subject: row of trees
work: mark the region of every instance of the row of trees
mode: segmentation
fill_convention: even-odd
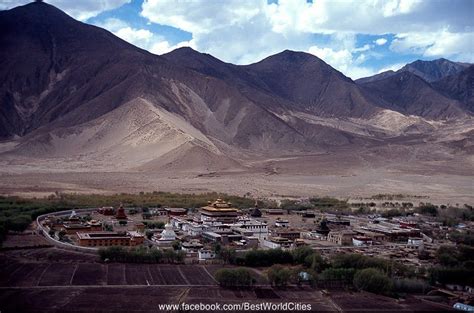
[[[236,268],[234,269],[220,269],[215,272],[214,277],[221,287],[245,287],[252,286],[256,281],[250,270],[245,268]]]
[[[340,254],[333,256],[328,262],[308,246],[303,246],[289,252],[278,249],[268,250],[252,250],[239,257],[235,257],[235,251],[227,248],[217,249],[220,254],[230,259],[231,263],[252,266],[270,267],[266,271],[269,282],[274,286],[283,287],[289,284],[299,284],[303,281],[308,281],[311,285],[324,287],[334,283],[344,286],[352,286],[357,289],[376,293],[385,294],[413,292],[425,292],[430,287],[426,282],[417,278],[415,272],[405,265],[389,260],[357,254]],[[437,258],[442,266],[431,269],[429,273],[432,282],[474,284],[473,247],[443,247],[438,251]],[[111,247],[98,250],[102,260],[121,262],[154,263],[182,263],[185,255],[179,251],[170,250],[160,251],[155,249],[139,248],[126,249],[122,247]],[[221,286],[227,287],[250,286],[256,283],[251,270],[242,268],[222,269],[216,272],[215,277]]]
[[[160,250],[151,248],[141,247],[133,248],[129,249],[121,246],[113,246],[99,249],[99,255],[102,261],[114,262],[137,263],[183,263],[184,261],[185,253],[181,251],[176,251],[172,249]]]
[[[281,201],[280,208],[290,211],[293,210],[306,210],[317,209],[326,212],[336,213],[340,213],[351,212],[350,207],[347,201],[334,198],[330,197],[311,197],[307,201],[285,200]]]
[[[304,246],[296,249],[291,252],[278,249],[268,250],[251,250],[241,256],[232,258],[231,263],[253,267],[269,267],[266,272],[269,282],[275,286],[283,287],[289,284],[299,284],[304,280],[315,286],[326,286],[334,284],[341,286],[352,286],[358,289],[377,293],[388,294],[392,292],[424,292],[428,287],[427,283],[416,278],[416,273],[410,268],[402,264],[389,260],[357,254],[338,254],[327,260],[308,246]],[[231,255],[225,248],[220,252]]]

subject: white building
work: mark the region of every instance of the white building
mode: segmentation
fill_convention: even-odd
[[[278,227],[289,227],[289,222],[290,221],[286,220],[277,219],[275,222],[275,226]]]
[[[370,246],[373,244],[372,239],[368,237],[358,236],[354,236],[352,239],[352,244],[355,246]]]
[[[423,238],[409,238],[407,244],[408,247],[413,248],[419,248],[423,249],[424,245]]]
[[[198,251],[198,259],[201,260],[205,260],[214,259],[216,258],[216,254],[215,252],[208,249],[202,249]]]

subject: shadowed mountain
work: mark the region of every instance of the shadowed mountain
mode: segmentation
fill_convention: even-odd
[[[396,72],[391,70],[380,73],[372,76],[361,78],[356,80],[357,84],[362,84],[387,78],[401,72],[410,72],[422,78],[426,81],[430,83],[461,72],[471,65],[467,63],[453,62],[443,58],[432,60],[433,61],[426,61],[418,60],[404,66]]]
[[[6,11],[0,11],[0,83],[0,97],[2,104],[0,108],[0,136],[23,135],[41,126],[58,119],[81,106],[86,106],[92,102],[102,104],[96,106],[85,115],[77,117],[76,123],[97,117],[120,104],[111,100],[110,93],[116,94],[115,98],[127,98],[126,79],[137,73],[144,65],[143,60],[150,60],[150,54],[133,46],[102,29],[76,21],[55,7],[44,3],[32,3]],[[123,83],[123,88],[112,89]]]
[[[362,84],[369,92],[378,96],[385,102],[382,105],[389,109],[400,112],[404,114],[420,116],[431,119],[441,119],[458,118],[467,115],[458,101],[445,97],[438,92],[428,83],[418,76],[410,72],[400,72],[386,78],[368,83]]]
[[[324,62],[311,54],[286,50],[256,63],[244,66],[239,66],[223,62],[207,54],[203,54],[188,48],[180,48],[162,56],[175,63],[195,70],[207,75],[225,80],[230,83],[234,83],[249,97],[258,102],[269,103],[268,95],[272,96],[271,102],[279,102],[288,109],[301,110],[322,116],[340,116],[367,117],[374,114],[377,110],[372,96],[364,93],[352,80],[334,69]],[[261,92],[255,95],[256,91]]]
[[[456,99],[464,103],[468,110],[474,113],[474,65],[472,65],[461,72],[444,78],[434,83],[433,86],[439,91],[451,98]]]
[[[359,84],[362,84],[376,81],[381,80],[387,78],[396,74],[396,72],[392,70],[390,70],[371,76],[357,79],[355,82]]]
[[[194,171],[239,170],[246,167],[244,163],[251,159],[318,153],[345,146],[358,148],[384,144],[386,138],[398,137],[401,145],[411,135],[423,137],[434,127],[419,116],[433,119],[465,116],[457,101],[446,98],[417,76],[408,72],[397,79],[397,75],[376,82],[360,85],[311,54],[286,50],[256,63],[244,66],[230,64],[188,48],[178,49],[163,56],[154,55],[136,47],[97,27],[78,22],[53,6],[43,3],[33,3],[0,13],[0,140],[10,140],[6,146],[0,146],[2,159],[14,160],[18,157],[35,159],[64,158],[67,166],[76,167],[70,160],[105,169],[176,170],[180,168]],[[402,114],[419,115],[410,118]]]
[[[255,100],[248,97],[228,79],[223,79],[180,66],[128,44],[105,30],[78,22],[53,6],[43,3],[33,3],[0,13],[0,25],[1,63],[0,76],[1,122],[0,137],[23,136],[17,150],[23,154],[30,153],[46,156],[69,151],[73,154],[80,154],[81,148],[93,152],[122,151],[129,146],[130,152],[139,145],[148,153],[143,156],[144,160],[152,159],[154,153],[146,147],[157,144],[152,137],[157,135],[146,125],[153,123],[157,129],[174,128],[181,139],[176,142],[183,144],[189,140],[200,146],[203,141],[216,153],[233,147],[255,151],[285,151],[314,149],[322,142],[329,142],[326,136],[319,138],[317,132],[311,131],[315,126],[285,121],[268,109],[283,111],[282,100],[258,96]],[[104,124],[119,125],[133,133],[133,141],[113,127],[103,127]],[[76,149],[64,148],[66,141],[80,140]],[[329,129],[336,143],[339,136],[346,138],[339,130]],[[146,122],[145,118],[157,115],[155,119]],[[178,123],[188,123],[189,127],[182,128]],[[171,114],[174,118],[163,118],[163,114]],[[220,69],[215,63],[206,67]],[[223,63],[206,55],[218,64]],[[179,133],[184,131],[185,135],[182,139]],[[100,147],[109,147],[104,151]]]
[[[399,70],[399,72],[406,71],[410,72],[419,76],[428,82],[433,82],[441,79],[448,76],[459,73],[469,66],[469,64],[454,62],[442,58],[431,61],[426,61],[418,60],[414,62],[408,64]]]

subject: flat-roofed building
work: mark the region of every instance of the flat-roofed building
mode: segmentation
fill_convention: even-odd
[[[86,223],[72,223],[68,222],[64,223],[61,227],[62,230],[66,232],[66,234],[71,235],[75,234],[79,232],[99,232],[103,230],[102,227],[102,223],[98,221],[93,220]]]
[[[290,229],[276,229],[272,231],[272,236],[275,237],[279,237],[287,239],[293,241],[300,238],[301,234],[301,232],[300,230]]]
[[[144,243],[144,236],[136,231],[129,231],[124,233],[120,232],[105,232],[83,233],[77,233],[78,240],[79,246],[92,247],[115,246],[136,246]]]
[[[187,209],[185,208],[165,208],[166,211],[169,216],[182,216],[187,215]]]
[[[291,247],[292,241],[288,240],[290,239],[279,237],[272,237],[267,240],[263,240],[262,246],[273,249],[280,248],[284,249],[288,249]]]
[[[328,237],[328,241],[329,241],[338,245],[346,246],[348,245],[352,245],[352,239],[356,234],[355,232],[348,230],[345,230],[341,231],[333,231],[329,232]]]
[[[352,244],[355,246],[371,246],[372,244],[372,239],[368,237],[362,236],[354,236],[352,239]]]
[[[289,227],[289,225],[290,225],[288,220],[282,219],[277,219],[275,222],[275,226],[278,227]]]

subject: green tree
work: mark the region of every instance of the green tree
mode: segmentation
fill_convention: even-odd
[[[291,280],[292,276],[292,271],[288,268],[278,264],[271,266],[267,271],[267,276],[270,283],[274,286],[282,287],[288,285],[288,284]]]
[[[301,246],[299,247],[298,247],[292,251],[293,262],[297,264],[305,264],[306,258],[314,254],[314,250],[311,247],[307,246]]]
[[[220,258],[221,257],[225,264],[231,263],[235,263],[236,253],[235,249],[227,247],[223,247],[225,248],[222,248],[219,254]]]
[[[255,281],[252,274],[249,269],[241,268],[235,269],[220,269],[216,272],[214,276],[219,285],[223,287],[244,287],[253,285]]]
[[[313,253],[312,255],[308,255],[305,259],[305,260],[304,264],[312,270],[316,272],[320,272],[327,268],[329,266],[319,253]]]
[[[353,284],[357,289],[379,294],[385,294],[392,290],[392,282],[386,274],[379,270],[375,268],[368,268],[356,272],[354,276]]]

